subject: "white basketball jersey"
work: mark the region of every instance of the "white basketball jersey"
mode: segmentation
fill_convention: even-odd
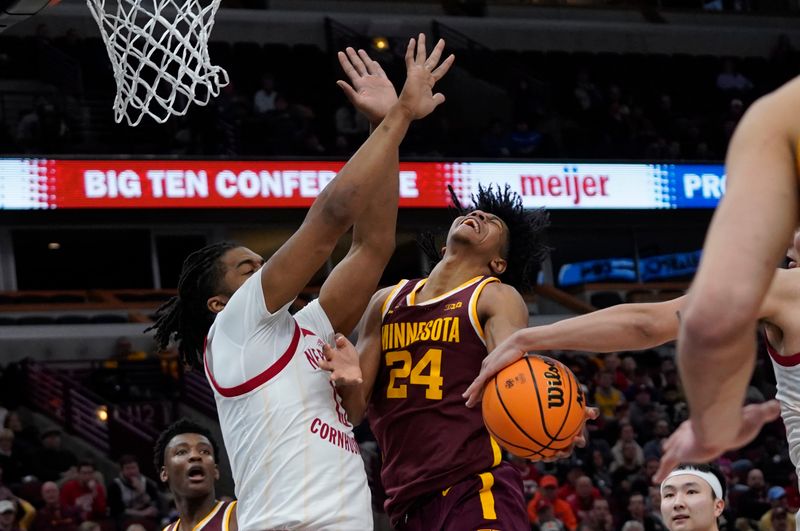
[[[327,372],[318,367],[324,341],[333,343],[333,331],[325,312],[316,300],[292,317],[288,311],[288,304],[273,314],[268,313],[262,292],[261,275],[259,270],[233,295],[223,311],[219,313],[208,334],[205,361],[206,374],[214,391],[223,437],[231,465],[238,500],[237,517],[240,531],[288,530],[292,529],[358,531],[372,530],[371,500],[363,462],[349,422]]]
[[[785,425],[790,457],[793,463],[798,470],[800,477],[800,354],[795,354],[791,356],[781,356],[767,341],[767,349],[773,365],[777,385],[776,398],[780,402],[781,410],[781,416]]]

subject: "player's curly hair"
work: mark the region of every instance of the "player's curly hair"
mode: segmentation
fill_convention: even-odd
[[[167,348],[171,341],[178,341],[178,349],[180,357],[184,364],[194,367],[201,365],[205,339],[215,316],[207,307],[207,300],[222,291],[220,286],[224,271],[220,258],[228,251],[239,246],[233,242],[222,242],[207,246],[192,253],[184,260],[178,284],[178,294],[157,309],[155,323],[144,331],[156,330],[155,339],[161,349]]]
[[[159,474],[165,462],[165,454],[166,448],[172,439],[179,435],[190,433],[198,434],[208,439],[212,446],[215,463],[219,463],[219,447],[210,430],[201,425],[186,418],[182,418],[169,426],[161,432],[155,444],[154,451],[154,463],[157,475]]]
[[[503,188],[493,186],[485,187],[479,185],[477,193],[472,196],[472,205],[467,207],[462,204],[452,188],[448,185],[453,205],[450,209],[456,217],[466,215],[475,210],[479,210],[496,215],[505,223],[509,230],[509,239],[502,256],[507,262],[507,268],[500,277],[503,282],[510,285],[523,293],[529,291],[535,283],[541,264],[548,256],[550,249],[545,242],[545,231],[549,224],[549,214],[542,208],[527,210],[523,208],[522,198],[507,185]],[[419,235],[418,244],[434,266],[442,257],[436,242],[436,234],[428,231]]]

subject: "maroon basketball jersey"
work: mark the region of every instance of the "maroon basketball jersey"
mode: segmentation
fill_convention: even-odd
[[[163,531],[229,531],[231,518],[234,517],[235,508],[238,501],[217,501],[213,509],[197,524],[193,530],[180,529],[181,520],[179,519],[163,528]]]
[[[486,470],[500,463],[501,452],[484,427],[480,408],[467,409],[462,394],[480,372],[481,362],[487,354],[482,328],[477,316],[477,302],[483,287],[492,282],[500,282],[496,278],[478,276],[451,291],[428,301],[416,303],[416,295],[427,279],[403,281],[390,293],[382,307],[381,344],[381,364],[377,376],[368,413],[371,428],[382,451],[384,461],[381,476],[387,494],[386,509],[393,521],[398,520],[420,496],[444,490],[466,477]]]

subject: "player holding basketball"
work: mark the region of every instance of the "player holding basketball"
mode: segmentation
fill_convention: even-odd
[[[210,432],[201,426],[182,418],[161,433],[155,445],[154,458],[156,469],[162,482],[166,483],[174,498],[179,517],[177,521],[165,527],[163,531],[238,531],[236,515],[236,501],[224,502],[217,499],[214,484],[219,477],[218,462],[218,447]]]
[[[721,472],[715,467],[705,464],[681,464],[671,470],[660,486],[661,492],[661,512],[663,520],[670,531],[718,531],[718,519],[725,507],[726,481]]]
[[[496,372],[524,355],[527,351],[570,350],[593,352],[612,352],[624,350],[644,350],[675,339],[679,334],[680,316],[691,298],[687,295],[667,302],[619,305],[549,325],[521,330],[513,335],[486,358],[480,375],[465,394],[471,407],[479,400],[485,381]],[[797,410],[800,399],[800,326],[800,268],[796,267],[800,259],[800,229],[798,229],[788,250],[789,269],[777,269],[757,315],[762,323],[776,377],[779,409],[773,401],[746,406],[743,411],[743,421],[739,436],[731,442],[736,447],[744,445],[757,434],[763,424],[774,420],[780,411],[786,427],[790,456],[800,475],[800,415]],[[671,467],[663,459],[659,474],[665,474]]]
[[[479,371],[481,361],[494,346],[529,321],[527,308],[516,288],[529,288],[546,250],[541,237],[548,221],[542,210],[524,211],[520,197],[507,190],[480,189],[471,208],[464,208],[453,194],[454,203],[459,215],[451,225],[443,254],[435,257],[439,261],[427,278],[405,281],[375,293],[359,328],[358,352],[343,338],[338,338],[339,351],[326,353],[332,361],[323,365],[332,370],[332,378],[346,383],[338,375],[339,367],[360,361],[364,384],[341,389],[349,417],[357,424],[366,412],[384,458],[381,477],[388,497],[385,507],[394,525],[403,530],[452,530],[475,529],[530,530],[519,471],[501,460],[501,450],[485,430],[480,412],[463,407],[461,393]]]
[[[333,340],[333,330],[348,333],[361,316],[393,250],[398,198],[398,148],[411,122],[430,114],[445,98],[431,90],[453,63],[452,55],[439,64],[445,42],[440,41],[428,58],[423,34],[418,41],[411,39],[406,52],[407,79],[401,95],[366,142],[318,196],[298,231],[266,262],[250,250],[230,244],[215,244],[192,254],[185,260],[176,297],[159,310],[156,339],[164,345],[177,335],[180,354],[187,363],[204,366],[213,389],[236,486],[238,526],[244,531],[275,529],[359,530],[372,528],[370,498],[364,468],[350,425],[327,373],[319,368],[324,343]],[[292,317],[287,307],[329,257],[339,238],[353,225],[352,247],[345,259],[336,266],[322,286],[319,297]],[[368,114],[372,103],[368,86],[351,94],[361,110]]]

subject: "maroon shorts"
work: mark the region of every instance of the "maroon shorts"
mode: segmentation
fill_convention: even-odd
[[[437,493],[411,509],[397,524],[397,529],[403,531],[530,531],[530,525],[523,493],[523,485],[519,471],[507,462],[502,462],[500,465],[481,474],[471,476],[457,483],[447,490]]]

